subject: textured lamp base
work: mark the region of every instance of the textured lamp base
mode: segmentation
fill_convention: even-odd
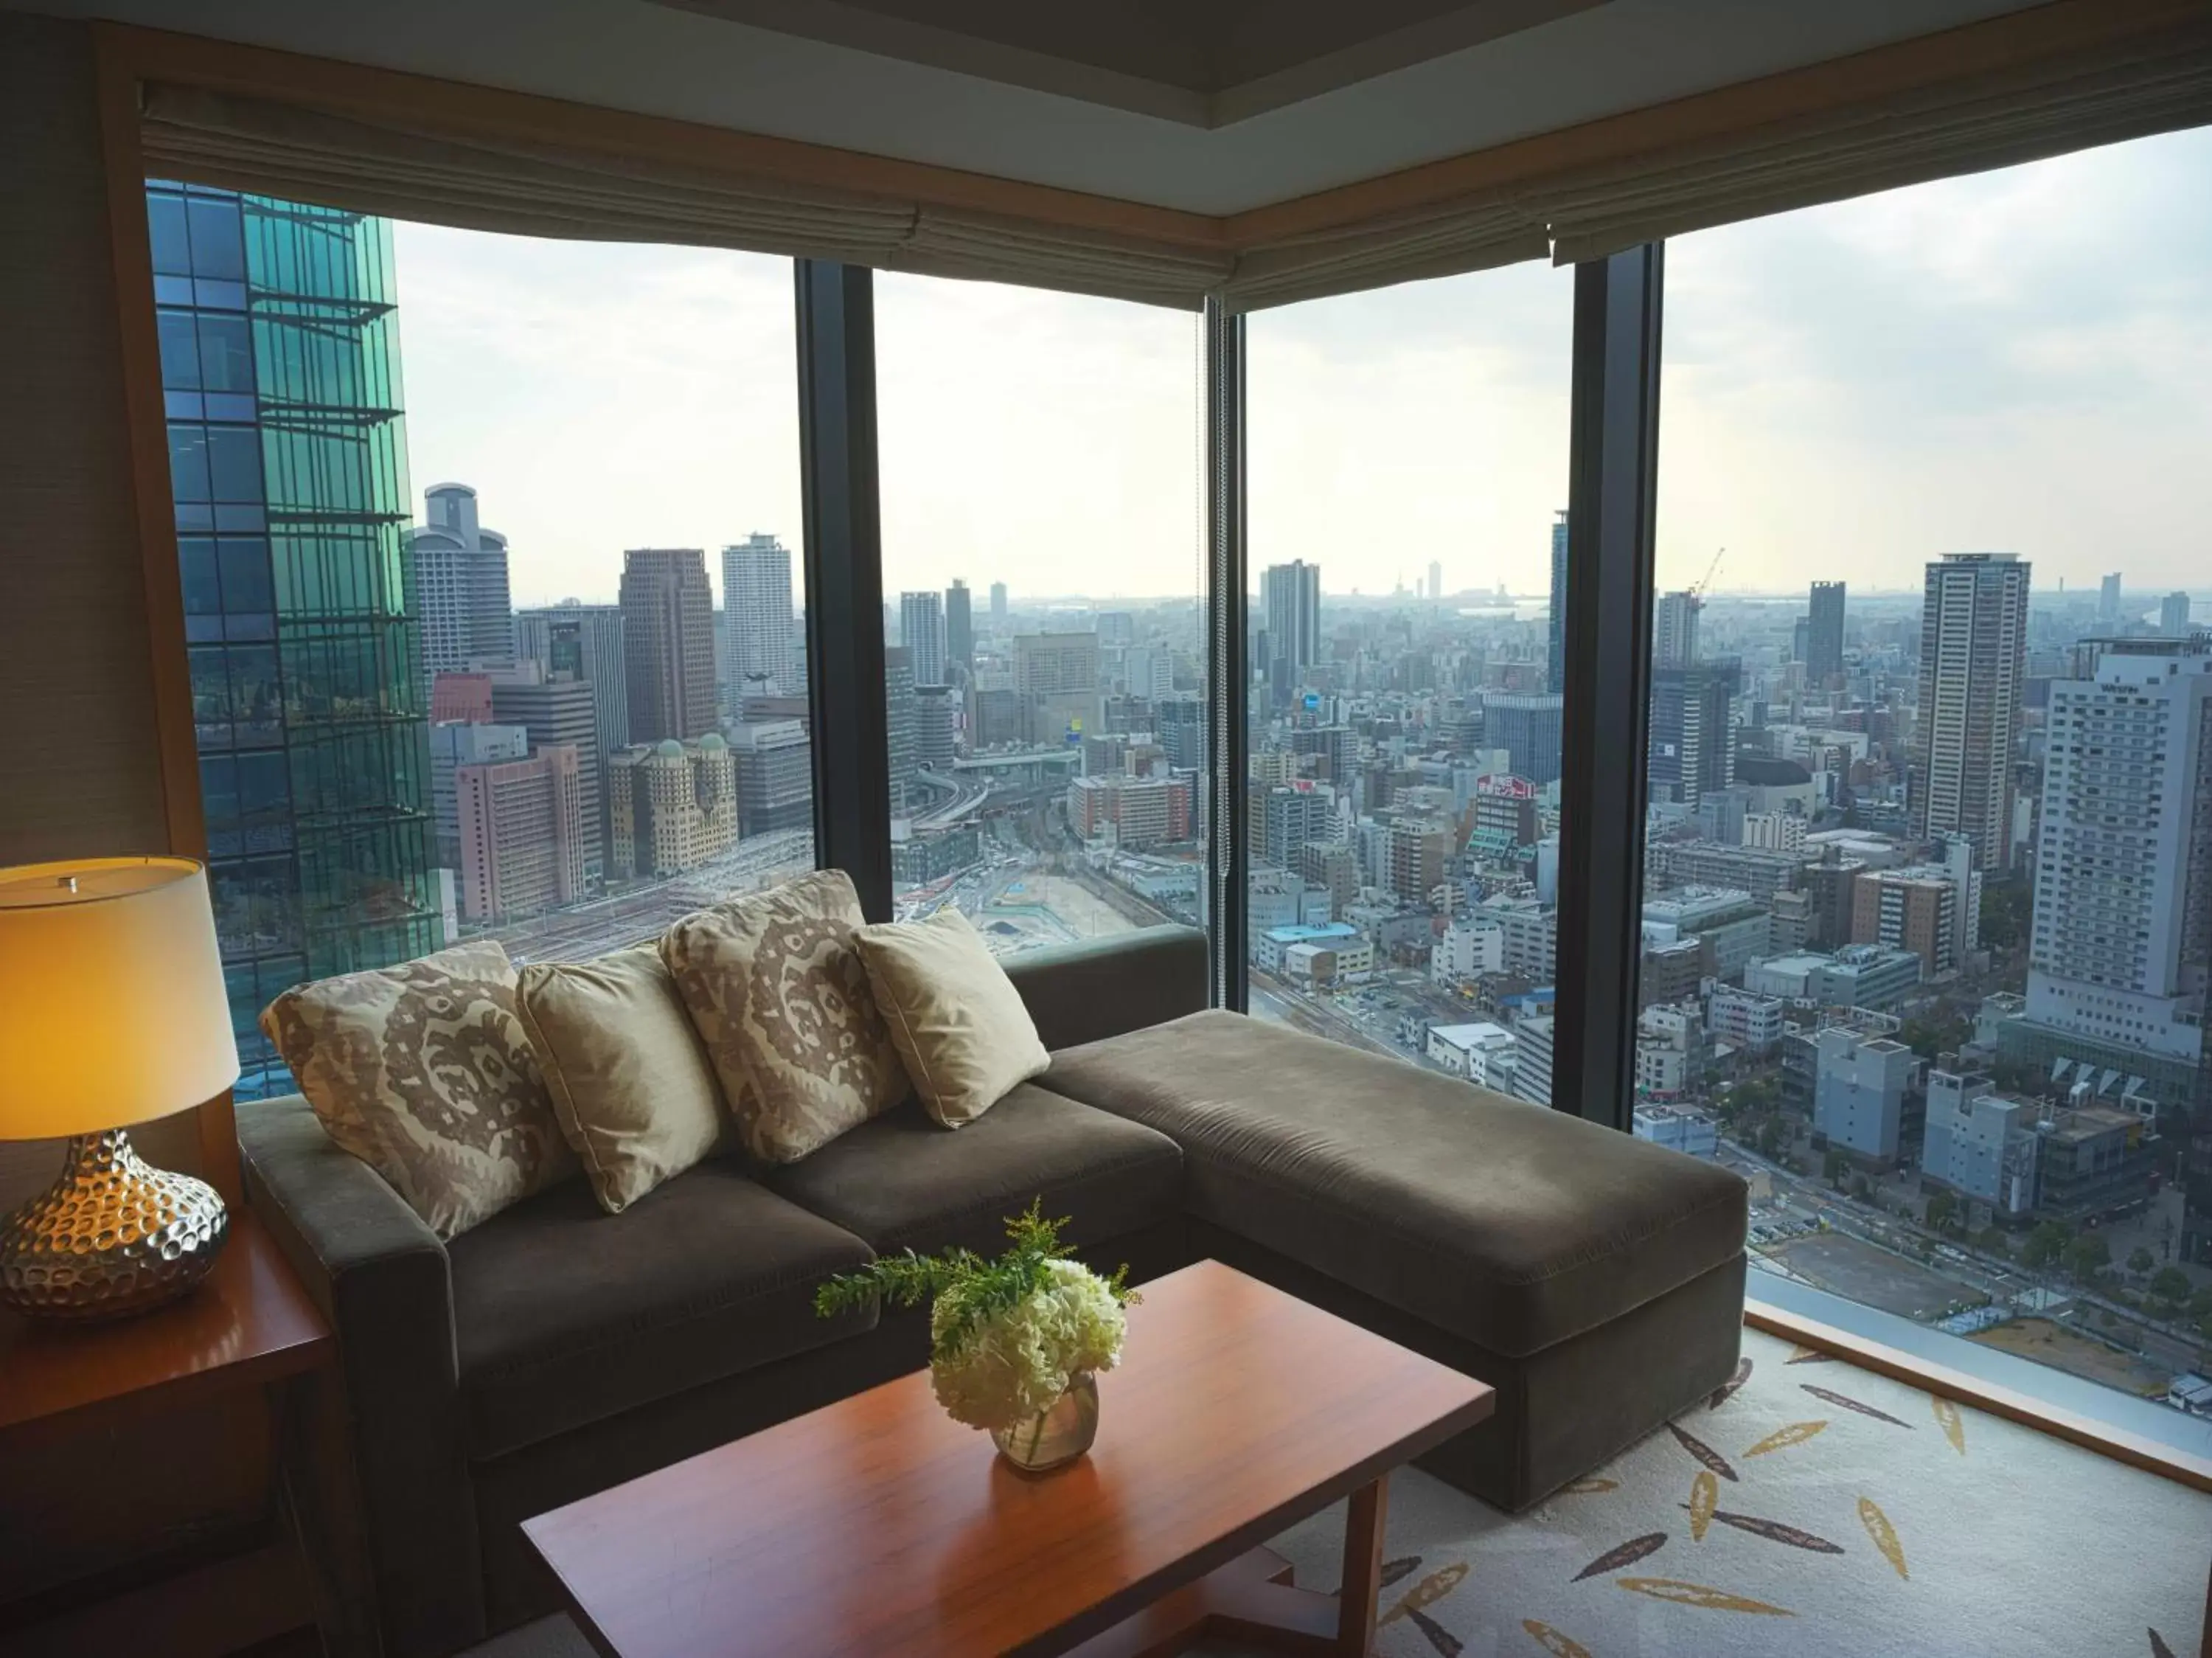
[[[0,1221],[0,1305],[37,1317],[84,1321],[128,1316],[159,1305],[191,1289],[208,1273],[228,1234],[228,1214],[219,1195],[207,1183],[188,1175],[155,1168],[141,1161],[124,1131],[72,1137],[64,1173],[46,1192]]]

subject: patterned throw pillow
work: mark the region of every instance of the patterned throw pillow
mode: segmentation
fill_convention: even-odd
[[[284,992],[259,1018],[331,1140],[374,1169],[441,1239],[455,1237],[510,1204],[576,1173],[578,1166],[561,1133],[536,1059],[516,1013],[516,973],[501,945],[480,941],[394,966],[316,981]]]
[[[749,1151],[773,1164],[795,1161],[904,1098],[908,1084],[902,1062],[875,1002],[853,936],[866,921],[852,882],[844,872],[826,869],[679,919],[662,939],[661,950],[715,1070]]]

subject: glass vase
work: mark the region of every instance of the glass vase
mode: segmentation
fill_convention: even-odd
[[[1094,1442],[1099,1417],[1099,1401],[1094,1376],[1085,1372],[1073,1378],[1060,1397],[1048,1409],[991,1434],[1000,1454],[1016,1467],[1028,1472],[1038,1472],[1060,1466],[1083,1455]]]

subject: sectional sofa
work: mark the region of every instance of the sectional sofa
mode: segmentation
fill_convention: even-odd
[[[686,1172],[617,1216],[602,1212],[582,1179],[540,1194],[443,1244],[368,1167],[337,1149],[296,1095],[240,1112],[251,1198],[337,1329],[349,1404],[350,1453],[383,1645],[392,1658],[445,1654],[553,1608],[556,1598],[522,1545],[523,1519],[909,1370],[927,1362],[921,1314],[814,1316],[811,1295],[822,1277],[902,1248],[994,1247],[1003,1216],[1041,1196],[1085,1259],[1147,1278],[1198,1258],[1216,1257],[1493,1384],[1497,1416],[1425,1459],[1432,1471],[1503,1509],[1522,1509],[1601,1462],[1727,1380],[1737,1361],[1745,1271],[1746,1187],[1727,1170],[1464,1083],[1207,1006],[1205,938],[1170,927],[1011,959],[1006,965],[1054,1058],[1049,1070],[956,1132],[933,1125],[910,1100],[788,1167],[757,1169],[732,1153]]]

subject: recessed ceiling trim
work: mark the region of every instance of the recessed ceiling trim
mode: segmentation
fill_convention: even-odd
[[[1368,0],[1359,8],[1329,0],[1144,0],[1057,12],[993,0],[653,0],[655,3],[830,45],[1206,129],[1222,127],[1607,4],[1613,0]]]

